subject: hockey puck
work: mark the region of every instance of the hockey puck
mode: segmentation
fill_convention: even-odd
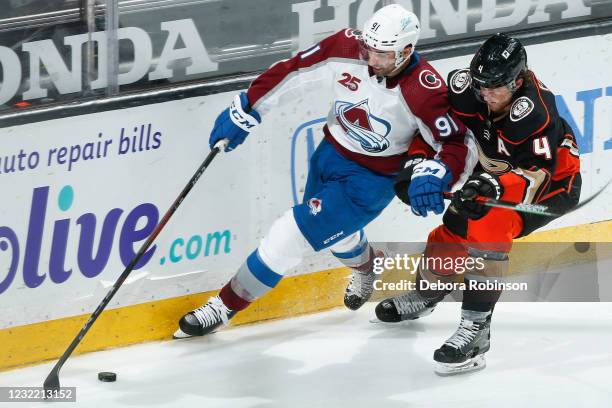
[[[100,381],[107,382],[112,382],[116,381],[117,376],[116,373],[112,372],[99,372],[98,374],[98,378]]]
[[[584,253],[588,251],[590,247],[590,243],[588,242],[575,242],[574,245],[576,251],[580,253]]]

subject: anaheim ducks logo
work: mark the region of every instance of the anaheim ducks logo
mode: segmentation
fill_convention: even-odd
[[[508,162],[503,160],[493,159],[489,158],[484,152],[481,147],[479,143],[476,144],[478,151],[479,161],[484,170],[491,173],[497,174],[501,174],[505,173],[509,171],[514,167]]]
[[[515,122],[520,120],[528,115],[533,110],[534,106],[533,100],[532,102],[528,97],[522,96],[515,100],[511,107],[510,113],[510,117],[511,121]]]
[[[456,72],[451,78],[450,82],[451,88],[454,93],[459,94],[463,93],[469,86],[471,82],[471,77],[467,69],[463,69]]]

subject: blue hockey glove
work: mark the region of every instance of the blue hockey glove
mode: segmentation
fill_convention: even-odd
[[[231,151],[244,142],[249,133],[261,122],[261,117],[258,112],[251,108],[247,96],[246,92],[242,92],[235,96],[231,105],[222,112],[215,121],[209,140],[211,150],[219,140],[228,139],[228,144],[225,149],[226,152]]]
[[[412,211],[416,215],[427,217],[428,211],[432,211],[436,214],[441,214],[444,210],[444,205],[443,192],[450,191],[450,183],[452,179],[452,175],[449,169],[444,164],[437,160],[427,160],[418,164],[414,167],[410,183],[408,189],[408,196]]]
[[[408,157],[403,169],[399,172],[394,181],[394,188],[396,196],[404,203],[410,206],[410,201],[408,195],[408,187],[411,181],[413,173],[415,166],[428,159],[424,156],[420,155],[414,155],[409,157]]]

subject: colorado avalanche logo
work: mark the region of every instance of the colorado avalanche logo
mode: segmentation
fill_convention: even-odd
[[[419,81],[422,86],[428,89],[435,89],[440,88],[443,84],[442,80],[433,72],[430,70],[424,69],[426,70],[421,71],[419,75]]]
[[[347,38],[355,38],[360,39],[362,34],[360,30],[356,30],[351,28],[347,28],[344,33]]]
[[[391,129],[390,123],[382,119],[371,114],[367,99],[356,103],[337,101],[335,104],[335,112],[338,122],[344,129],[348,137],[360,143],[361,147],[367,152],[376,153],[382,152],[388,148],[390,144],[386,137],[389,133]]]
[[[311,198],[307,203],[310,209],[310,214],[314,216],[316,216],[322,209],[322,200],[317,198]]]

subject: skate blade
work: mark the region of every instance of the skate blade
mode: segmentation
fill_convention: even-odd
[[[484,369],[486,366],[486,361],[483,353],[464,362],[455,364],[451,363],[444,363],[436,362],[435,373],[440,376],[450,376]]]
[[[190,334],[185,333],[179,328],[173,335],[173,339],[181,339],[193,337],[194,336],[188,335]]]
[[[383,321],[379,319],[376,317],[369,319],[369,323],[375,324],[386,325],[397,325],[404,322],[409,322],[409,320],[405,320],[397,322],[391,322]]]
[[[370,323],[381,324],[387,324],[396,325],[399,323],[412,322],[414,321],[432,314],[435,309],[435,307],[426,310],[420,315],[412,319],[405,318],[399,321],[392,322],[392,321],[387,322],[381,320],[376,317],[373,318],[369,320]]]
[[[395,322],[389,321],[383,321],[375,317],[370,319],[369,318],[369,323],[383,325],[391,325],[396,326],[411,325],[414,321],[419,319],[408,319]]]

